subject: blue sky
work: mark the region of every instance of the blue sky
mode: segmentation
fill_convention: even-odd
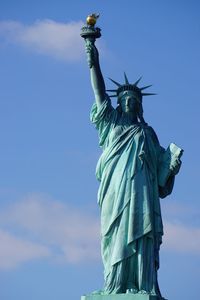
[[[89,74],[84,51],[84,42],[79,35],[82,24],[89,13],[98,11],[101,15],[98,24],[102,30],[102,38],[97,42],[100,50],[101,64],[107,88],[114,88],[107,78],[111,77],[119,82],[123,81],[123,73],[125,70],[131,82],[143,75],[141,85],[154,84],[149,90],[158,94],[144,99],[144,118],[156,131],[163,146],[167,147],[170,142],[174,142],[185,150],[182,169],[176,180],[173,194],[161,201],[165,231],[164,241],[161,250],[161,267],[159,271],[159,281],[163,295],[171,300],[180,299],[199,300],[200,255],[199,153],[200,143],[199,135],[200,95],[200,38],[200,5],[198,0],[185,1],[131,0],[117,1],[111,0],[81,1],[47,0],[21,1],[2,0],[0,6],[0,138],[0,270],[0,299],[5,300],[80,299],[81,295],[102,287],[103,281],[103,270],[100,257],[99,224],[99,212],[96,202],[98,183],[95,178],[95,166],[101,151],[98,147],[97,133],[89,121],[89,112],[94,98],[90,84]]]

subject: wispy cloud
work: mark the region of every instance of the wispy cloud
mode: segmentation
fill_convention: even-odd
[[[200,255],[200,228],[196,228],[189,226],[184,225],[182,224],[166,222],[165,227],[165,231],[166,233],[164,239],[164,249],[181,253],[185,253],[192,254]]]
[[[11,268],[30,260],[47,258],[52,261],[60,263],[80,263],[85,261],[100,260],[100,232],[99,218],[74,206],[70,206],[65,203],[51,199],[44,195],[33,194],[14,204],[3,207],[0,213],[0,244],[4,246],[0,248],[0,269]],[[181,211],[176,203],[173,210],[173,205],[168,206],[168,217],[164,224],[165,232],[164,241],[162,249],[168,251],[174,251],[179,253],[200,254],[200,226],[191,226],[190,222],[184,224],[181,220],[182,216],[186,215],[187,208],[182,207]],[[190,214],[196,211],[191,208]]]
[[[27,48],[32,51],[37,53],[47,55],[59,59],[67,61],[74,61],[79,60],[83,53],[83,42],[80,36],[80,29],[83,25],[82,21],[77,22],[63,23],[56,22],[52,20],[46,19],[48,20],[39,20],[31,25],[26,25],[19,22],[13,21],[4,21],[0,22],[0,36],[5,42],[9,43],[13,43]]]
[[[40,258],[46,258],[51,256],[50,250],[46,247],[32,242],[27,241],[21,238],[17,238],[9,233],[3,230],[0,230],[0,246],[1,244],[0,251],[0,269],[10,269],[16,267],[22,263],[32,260]]]
[[[46,246],[52,254],[52,259],[58,262],[75,263],[87,260],[88,259],[92,260],[100,258],[99,233],[99,222],[96,217],[57,201],[48,199],[48,200],[41,196],[33,195],[20,202],[5,209],[0,215],[0,224],[4,230],[6,230],[15,235],[17,238],[22,237],[32,243],[32,242],[37,243],[38,246]],[[0,237],[0,245],[1,243],[1,235]]]
[[[177,202],[166,202],[162,203],[164,224],[164,231],[165,231],[163,248],[169,251],[173,251],[181,253],[185,253],[196,254],[200,255],[200,213],[192,203],[189,204]]]

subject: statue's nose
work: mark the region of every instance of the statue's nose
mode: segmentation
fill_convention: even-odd
[[[127,97],[126,100],[126,105],[129,106],[129,104],[131,97]]]

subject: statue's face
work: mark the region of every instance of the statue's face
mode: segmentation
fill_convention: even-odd
[[[120,100],[120,105],[123,112],[131,112],[136,113],[138,109],[138,101],[136,97],[136,96],[133,91],[124,91],[119,94]]]

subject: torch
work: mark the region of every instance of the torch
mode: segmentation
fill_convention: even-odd
[[[96,22],[99,17],[99,14],[94,13],[90,15],[89,15],[86,20],[86,25],[84,25],[81,29],[81,34],[80,34],[83,39],[84,37],[85,42],[89,44],[93,44],[94,45],[96,39],[101,37],[101,30],[100,28],[95,26]],[[89,64],[90,68],[92,68],[92,61],[90,61]]]

